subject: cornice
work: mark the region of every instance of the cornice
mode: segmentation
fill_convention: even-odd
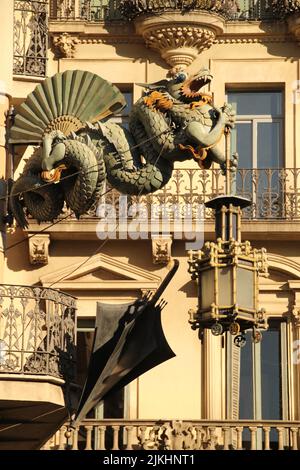
[[[137,35],[120,35],[116,36],[108,34],[90,35],[73,34],[65,33],[58,34],[52,33],[53,43],[58,57],[70,58],[74,57],[77,45],[87,45],[108,44],[112,45],[117,44],[132,44],[143,45],[144,41],[143,38]],[[259,35],[233,35],[229,36],[225,34],[211,41],[213,45],[244,44],[257,44],[280,43],[298,43],[292,35],[267,35],[263,34]]]
[[[214,44],[245,44],[268,43],[277,43],[296,42],[293,36],[287,35],[269,35],[265,34],[255,35],[244,35],[242,36],[238,35],[234,35],[230,36],[226,35],[221,36],[214,40]]]

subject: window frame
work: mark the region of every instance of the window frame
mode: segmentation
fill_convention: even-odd
[[[240,395],[241,385],[240,381],[241,371],[241,350],[234,345],[232,336],[228,332],[226,344],[226,388],[227,392],[226,405],[226,419],[240,419]],[[285,421],[290,419],[291,402],[292,398],[289,392],[289,388],[290,366],[287,359],[290,351],[289,340],[289,325],[287,319],[283,317],[274,316],[269,318],[270,323],[275,322],[279,322],[280,354],[280,392],[281,420]],[[261,367],[261,343],[251,343],[252,375],[252,394],[253,418],[248,418],[258,421],[263,420],[262,415],[262,405],[263,397]],[[256,449],[262,449],[263,437],[260,430],[256,436]],[[288,433],[284,432],[284,443],[287,444],[289,439]],[[262,339],[264,342],[264,332]]]
[[[258,147],[257,141],[258,127],[258,123],[279,123],[280,127],[280,136],[281,160],[279,168],[280,169],[285,167],[285,151],[284,153],[285,145],[285,96],[284,89],[280,86],[276,87],[272,86],[272,88],[259,88],[247,87],[240,88],[230,87],[226,88],[226,100],[230,105],[230,93],[253,93],[274,92],[281,93],[282,101],[282,110],[281,114],[236,114],[236,124],[251,124],[252,144],[252,161],[249,169],[258,169],[257,165]],[[234,148],[231,136],[231,146],[233,152],[237,151],[235,143],[235,150]],[[265,169],[265,167],[261,167],[260,169]]]

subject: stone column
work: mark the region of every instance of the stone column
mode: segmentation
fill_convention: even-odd
[[[12,90],[13,70],[13,8],[14,2],[11,0],[2,0],[0,3],[0,15],[1,19],[0,38],[1,49],[0,98],[0,198],[6,195],[6,186],[5,181],[7,178],[7,173],[8,151],[6,143],[7,135],[6,129],[7,113],[10,106]],[[6,226],[3,222],[3,215],[5,215],[5,202],[1,198],[0,203],[0,282],[3,282],[4,264],[4,250]]]
[[[203,353],[202,360],[203,361],[202,366],[203,399],[202,406],[202,419],[219,420],[225,419],[225,395],[224,372],[224,363],[222,343],[222,336],[217,337],[212,335],[210,330],[206,329],[205,328],[204,333],[202,349]]]
[[[296,298],[298,301],[292,312],[293,316],[293,330],[292,359],[293,363],[292,367],[293,369],[294,395],[295,399],[294,408],[294,419],[299,421],[300,417],[300,406],[299,402],[300,388],[300,301],[299,296],[300,298],[300,293],[296,291]]]

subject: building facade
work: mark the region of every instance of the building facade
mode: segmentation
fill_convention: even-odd
[[[244,0],[217,2],[127,2],[127,9],[120,10],[120,1],[100,0],[2,0],[0,7],[2,22],[0,36],[4,45],[1,67],[0,140],[3,215],[9,213],[6,202],[7,181],[17,178],[35,148],[8,144],[9,130],[20,105],[37,84],[58,72],[77,69],[92,72],[115,84],[124,93],[128,106],[115,120],[126,126],[132,104],[142,96],[143,88],[137,83],[154,83],[184,67],[191,75],[206,66],[214,77],[209,87],[216,104],[231,103],[237,113],[237,124],[231,135],[231,152],[239,152],[239,162],[236,183],[238,194],[252,199],[252,205],[243,214],[242,237],[256,248],[266,247],[268,253],[269,277],[260,280],[259,305],[266,309],[269,325],[261,343],[252,343],[250,336],[243,350],[233,346],[231,335],[213,336],[209,328],[198,334],[190,328],[188,311],[197,307],[198,288],[188,273],[188,250],[215,239],[213,214],[202,206],[208,199],[225,193],[224,178],[217,166],[203,171],[195,161],[177,163],[170,184],[150,196],[126,198],[111,190],[98,202],[116,208],[116,224],[108,227],[96,207],[78,220],[65,210],[57,224],[37,223],[32,217],[27,229],[20,229],[6,217],[2,218],[1,284],[8,286],[24,285],[59,290],[77,299],[77,368],[79,385],[83,385],[92,344],[97,302],[118,303],[133,301],[149,290],[155,292],[168,270],[168,264],[174,257],[180,261],[179,270],[164,295],[167,304],[162,313],[163,330],[176,357],[146,373],[96,408],[72,437],[61,432],[48,442],[45,448],[83,447],[94,448],[131,446],[137,444],[155,448],[161,441],[161,434],[153,432],[155,421],[164,420],[172,435],[183,436],[179,448],[297,448],[299,442],[300,394],[300,208],[299,204],[300,164],[300,22],[300,6],[297,1]],[[34,402],[49,402],[58,407],[64,407],[60,378],[49,373],[30,375],[30,392],[28,379],[3,365],[0,375],[2,402]],[[150,224],[140,238],[138,225],[130,213],[120,219],[120,207],[130,207],[140,201],[146,209],[157,206],[165,225],[160,220],[158,232],[152,234]],[[40,396],[42,385],[49,396],[47,400]],[[22,430],[22,416],[14,416]],[[0,329],[5,334],[5,314]],[[65,417],[60,415],[55,422],[61,424]],[[15,313],[20,304],[15,295]],[[50,397],[55,387],[56,399]]]

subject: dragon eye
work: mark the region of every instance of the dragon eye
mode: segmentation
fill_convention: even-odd
[[[187,74],[183,73],[185,72],[182,72],[178,73],[175,77],[175,81],[176,83],[180,83],[184,82],[187,78]]]

